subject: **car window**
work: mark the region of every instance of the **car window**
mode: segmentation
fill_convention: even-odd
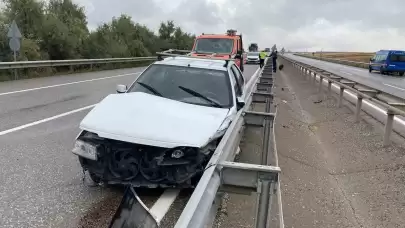
[[[387,54],[378,54],[376,57],[376,61],[385,61],[387,58]]]
[[[233,39],[219,38],[201,38],[196,40],[196,43],[194,51],[198,53],[232,53],[233,48],[234,44],[234,40]]]
[[[395,62],[405,62],[405,55],[396,54],[392,54],[390,57],[390,61]]]
[[[183,102],[195,104],[199,105],[212,106],[212,103],[208,102],[200,97],[191,94],[183,89],[181,88],[186,88],[194,91],[218,103],[223,107],[229,108],[233,105],[232,94],[229,78],[226,71],[177,66],[163,65],[158,64],[150,66],[144,73],[142,73],[133,85],[129,88],[128,92],[142,92],[151,94],[155,93],[145,86],[152,87],[157,92],[166,98]]]
[[[374,55],[371,59],[372,61],[376,61],[377,55]]]
[[[243,89],[244,84],[244,80],[243,75],[239,69],[236,65],[232,65],[231,68],[234,74],[235,76],[236,74],[237,81],[241,89]]]
[[[249,51],[248,56],[259,56],[259,52],[250,52]]]
[[[240,86],[238,82],[237,76],[236,75],[232,69],[231,67],[230,74],[231,76],[234,81],[235,81],[234,88],[236,95],[236,96],[240,96],[242,95],[242,91]]]

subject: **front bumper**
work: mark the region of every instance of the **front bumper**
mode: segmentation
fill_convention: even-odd
[[[246,63],[258,63],[256,64],[260,63],[260,60],[258,59],[248,59],[247,58]]]

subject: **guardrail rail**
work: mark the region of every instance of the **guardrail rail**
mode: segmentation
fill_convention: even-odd
[[[73,66],[84,65],[89,65],[92,70],[93,65],[98,64],[122,63],[134,62],[153,61],[157,60],[157,56],[152,56],[150,57],[142,57],[120,58],[115,58],[93,59],[83,59],[61,60],[51,60],[31,61],[27,61],[5,62],[0,62],[0,70],[14,70],[14,79],[17,80],[18,76],[17,69],[35,68],[46,67],[70,66],[70,70],[73,71]]]
[[[375,89],[364,86],[354,81],[346,79],[343,76],[334,74],[328,71],[294,60],[284,56],[281,57],[292,65],[296,69],[309,80],[311,80],[312,76],[312,81],[315,85],[318,79],[319,82],[318,87],[318,91],[321,96],[323,96],[323,87],[325,80],[328,86],[327,97],[331,97],[332,85],[339,87],[338,107],[341,107],[345,91],[355,94],[356,98],[355,122],[360,122],[360,115],[362,108],[363,101],[366,100],[384,109],[386,114],[384,134],[383,141],[383,145],[386,146],[392,144],[390,139],[393,128],[394,120],[395,116],[404,117],[405,115],[405,104],[401,98],[396,98],[397,100],[382,98],[385,96],[379,96],[382,92]],[[405,136],[400,132],[396,132],[403,136]]]

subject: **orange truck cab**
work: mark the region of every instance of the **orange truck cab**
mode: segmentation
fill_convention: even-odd
[[[236,60],[234,61],[243,73],[244,67],[244,55],[243,48],[242,35],[237,35],[235,30],[228,30],[226,34],[203,34],[197,37],[196,37],[191,54],[191,56],[210,56],[217,59],[227,59],[231,58]]]

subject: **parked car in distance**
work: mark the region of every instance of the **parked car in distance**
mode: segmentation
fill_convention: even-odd
[[[136,187],[194,187],[204,170],[207,163],[227,129],[239,110],[244,106],[245,92],[245,79],[234,61],[214,59],[186,57],[169,57],[151,64],[128,88],[124,85],[117,85],[117,94],[109,95],[94,107],[84,118],[80,124],[81,131],[77,137],[72,152],[78,156],[81,166],[94,182],[110,184],[129,184]]]
[[[405,72],[405,51],[395,50],[380,50],[370,59],[369,68],[369,72],[372,72],[374,70],[378,71],[382,74],[397,73],[401,76],[403,76]]]
[[[249,52],[247,53],[246,64],[259,64],[260,62],[259,56],[259,52]]]

